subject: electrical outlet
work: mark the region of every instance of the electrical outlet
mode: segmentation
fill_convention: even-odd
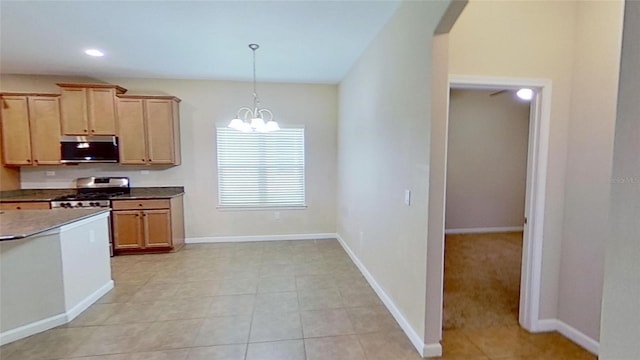
[[[141,174],[143,175],[147,175],[149,174],[149,170],[141,170]]]
[[[274,219],[276,220],[280,220],[281,218],[280,213],[281,212],[278,211],[274,212]]]
[[[50,177],[52,177],[56,175],[56,172],[54,171],[45,171],[45,176]]]

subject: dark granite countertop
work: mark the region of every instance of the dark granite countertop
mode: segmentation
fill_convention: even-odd
[[[118,200],[141,199],[164,199],[179,196],[184,194],[184,187],[132,187],[129,194],[122,195],[112,198],[112,200]]]
[[[41,201],[48,202],[57,197],[76,193],[76,189],[25,189],[23,190],[0,191],[0,202],[37,202]],[[112,198],[115,200],[140,199],[162,199],[170,198],[184,194],[184,187],[132,187],[130,194],[123,195]]]
[[[49,202],[54,198],[75,193],[77,189],[26,189],[22,190],[2,191],[0,193],[0,202]]]
[[[34,235],[99,214],[109,212],[109,208],[93,208],[91,209],[62,209],[40,210],[18,210],[0,211],[0,241],[22,239]]]

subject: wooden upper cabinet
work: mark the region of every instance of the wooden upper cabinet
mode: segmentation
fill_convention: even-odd
[[[66,84],[60,83],[56,85],[61,86],[61,119],[62,133],[65,135],[116,135],[116,95],[125,93],[127,90],[116,85],[100,84]]]
[[[30,97],[28,102],[31,131],[31,142],[33,163],[36,165],[56,165],[61,163],[60,138],[60,110],[58,97]]]
[[[147,163],[146,141],[146,136],[144,120],[144,101],[141,99],[118,98],[117,103],[118,129],[119,137],[119,155],[121,164],[136,165],[143,165]]]
[[[4,165],[55,165],[60,164],[60,119],[59,96],[55,94],[2,94],[2,140]]]
[[[89,130],[87,108],[87,100],[86,89],[80,88],[66,88],[62,90],[61,119],[62,133],[65,135],[87,135]]]
[[[118,127],[120,154],[120,164],[179,165],[181,161],[180,151],[179,112],[178,104],[180,100],[172,96],[132,96],[127,95],[118,97]]]
[[[163,99],[149,99],[145,101],[146,106],[147,134],[148,159],[151,164],[172,164],[176,163],[176,159],[174,141],[174,123],[175,123],[173,107],[178,105],[173,100]]]
[[[3,96],[1,113],[2,115],[2,131],[3,161],[5,165],[28,165],[32,164],[29,117],[28,106],[28,96]]]

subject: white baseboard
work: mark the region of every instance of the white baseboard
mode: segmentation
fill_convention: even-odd
[[[67,311],[63,313],[59,314],[40,320],[0,333],[0,346],[16,341],[70,322],[115,286],[113,280],[109,280],[109,282]]]
[[[534,326],[531,330],[531,332],[535,333],[544,332],[548,332],[557,331],[558,326],[557,322],[559,322],[555,319],[541,319],[543,320],[538,320],[534,325]]]
[[[425,358],[437,357],[441,357],[442,355],[442,347],[440,343],[436,343],[434,344],[426,344],[424,345],[424,349],[422,355]]]
[[[445,234],[460,234],[483,233],[491,233],[512,232],[523,231],[523,226],[516,226],[512,227],[493,227],[471,228],[449,229],[445,229]]]
[[[62,325],[66,323],[67,316],[65,312],[60,314],[56,315],[34,322],[0,333],[0,346],[22,339],[27,337],[50,329]]]
[[[595,355],[599,355],[599,342],[593,339],[571,326],[560,320],[554,319],[538,320],[534,332],[544,332],[557,331],[564,336],[578,345]]]
[[[333,239],[337,237],[336,233],[316,233],[312,234],[294,234],[272,235],[235,236],[200,237],[193,237],[184,239],[186,244],[209,243],[232,242],[249,242],[268,241],[291,240],[303,240],[326,239]]]
[[[411,326],[391,299],[377,282],[373,276],[353,252],[339,234],[336,234],[336,237],[346,252],[371,286],[398,323],[420,355],[424,357],[432,357],[441,356],[442,352],[441,344],[425,344],[423,340]]]
[[[94,292],[71,308],[66,311],[66,323],[70,322],[74,319],[94,303],[103,296],[111,290],[114,286],[113,280],[109,280],[107,283]]]

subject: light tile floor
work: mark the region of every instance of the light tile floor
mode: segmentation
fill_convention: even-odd
[[[420,359],[416,351],[336,240],[189,245],[184,250],[173,254],[113,257],[112,266],[116,287],[71,323],[1,347],[0,360],[82,359],[89,360],[295,360],[299,359],[320,360],[393,360]],[[564,357],[582,351],[557,334],[532,336],[514,327],[494,329],[481,332],[446,331],[444,341],[446,359],[592,359],[587,357]]]

